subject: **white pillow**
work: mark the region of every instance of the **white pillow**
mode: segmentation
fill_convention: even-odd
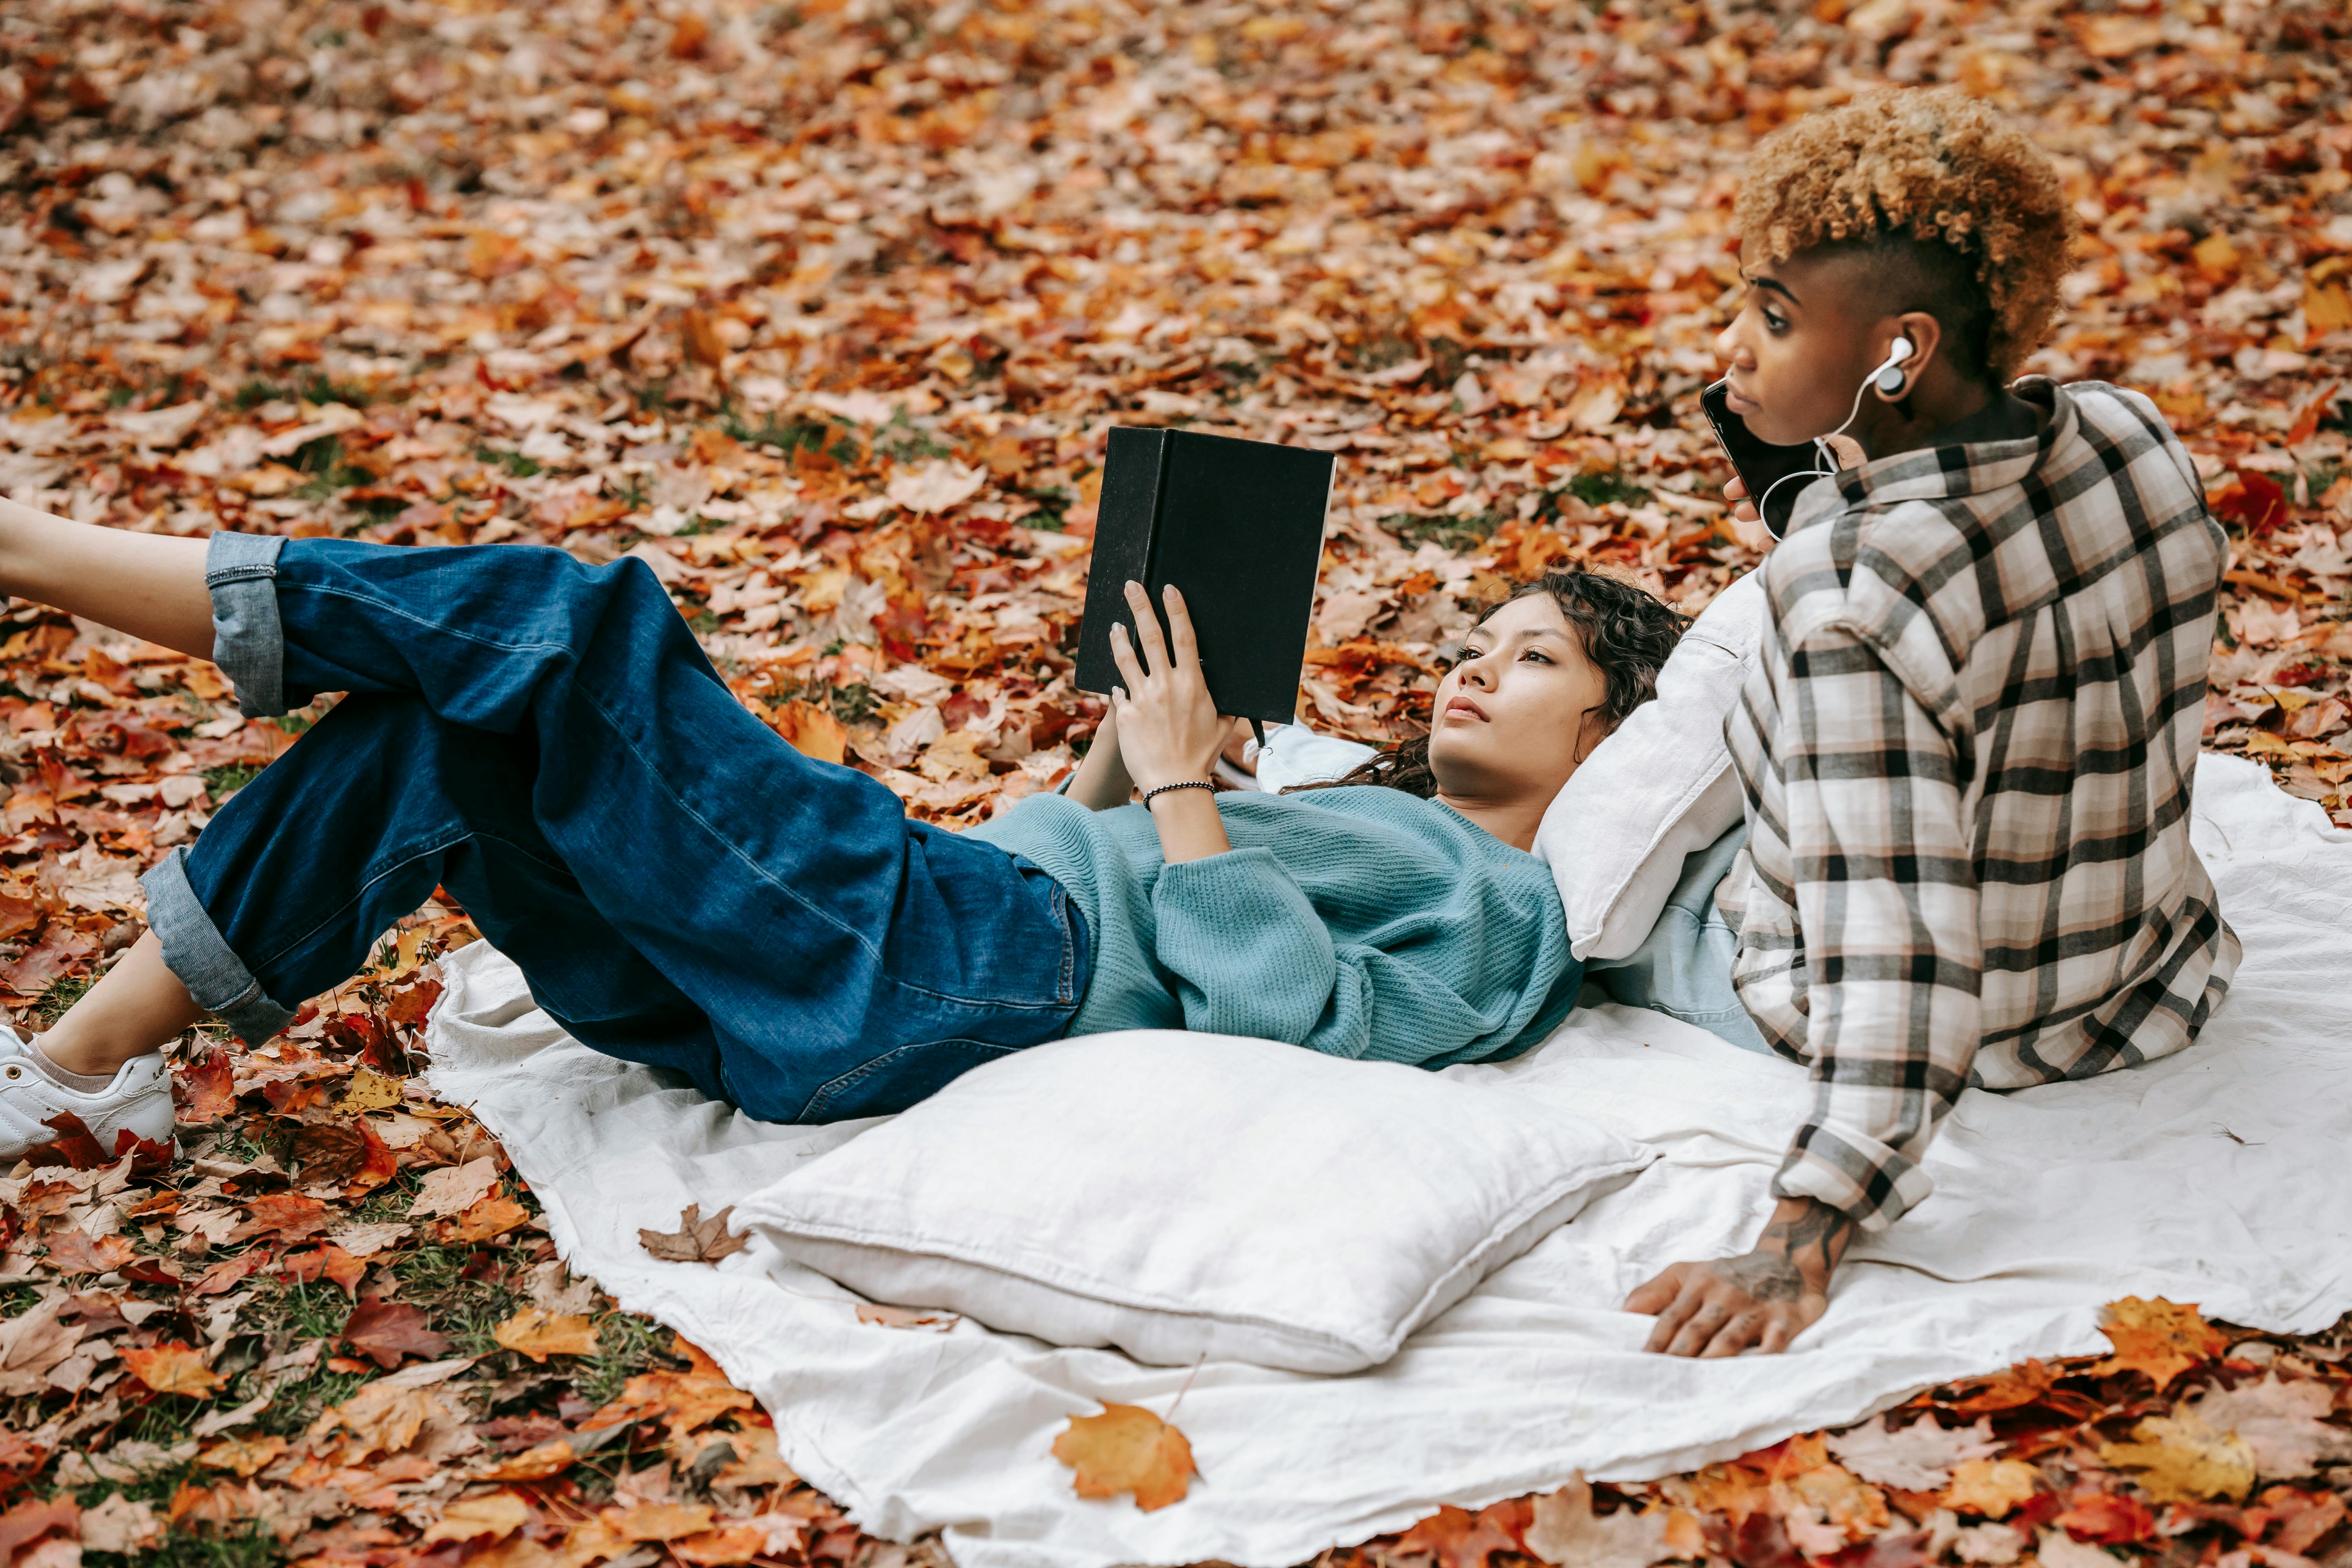
[[[1312,1373],[1348,1373],[1383,1363],[1412,1331],[1578,1212],[1598,1189],[1649,1163],[1644,1148],[1560,1110],[1398,1064],[1346,1061],[1278,1042],[1155,1029],[1053,1041],[993,1061],[739,1204],[736,1215],[784,1256],[886,1304],[952,1310],[988,1326],[1066,1346],[1115,1345],[1142,1363],[1183,1366],[1206,1357]]]
[[[1711,844],[1743,817],[1743,799],[1723,738],[1724,720],[1737,700],[1760,643],[1767,606],[1760,573],[1752,572],[1717,594],[1681,640],[1659,674],[1656,699],[1635,710],[1574,773],[1548,809],[1538,831],[1534,852],[1551,868],[1563,902],[1573,955],[1587,961],[1627,957],[1648,937],[1680,877],[1686,856]]]

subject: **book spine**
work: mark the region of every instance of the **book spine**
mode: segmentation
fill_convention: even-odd
[[[1165,620],[1161,598],[1164,581],[1161,573],[1164,516],[1172,457],[1181,434],[1171,429],[1160,432],[1151,500],[1145,584],[1156,614]]]

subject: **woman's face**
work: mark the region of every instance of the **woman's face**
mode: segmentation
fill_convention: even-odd
[[[1599,715],[1606,696],[1606,679],[1586,654],[1582,638],[1547,593],[1510,600],[1466,635],[1460,659],[1440,682],[1434,700],[1428,758],[1442,795],[1457,798],[1496,801],[1552,797],[1606,732]]]
[[[1717,352],[1725,361],[1728,406],[1759,440],[1792,446],[1834,431],[1848,419],[1858,389],[1883,357],[1895,327],[1862,303],[1871,298],[1865,259],[1848,253],[1805,252],[1779,262],[1769,261],[1752,239],[1741,247],[1745,295],[1738,313],[1717,340]]]

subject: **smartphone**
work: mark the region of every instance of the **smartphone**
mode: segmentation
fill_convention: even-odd
[[[1813,442],[1785,446],[1766,443],[1750,433],[1740,416],[1729,409],[1726,382],[1720,380],[1704,389],[1702,405],[1719,443],[1753,500],[1762,497],[1758,509],[1767,528],[1776,540],[1783,536],[1797,498],[1809,481],[1789,476],[1821,470],[1826,464]]]

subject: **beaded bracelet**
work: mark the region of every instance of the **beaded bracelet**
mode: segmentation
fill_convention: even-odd
[[[1175,790],[1198,789],[1214,791],[1214,784],[1208,781],[1184,781],[1160,785],[1144,793],[1141,803],[1148,807],[1154,797],[1161,794]]]

